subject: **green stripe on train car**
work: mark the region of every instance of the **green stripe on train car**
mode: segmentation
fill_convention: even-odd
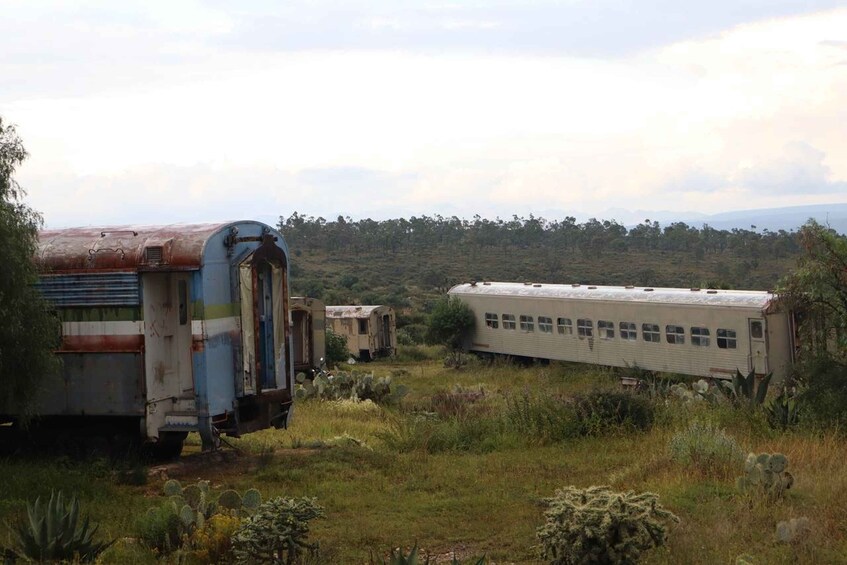
[[[124,307],[103,306],[99,307],[69,307],[56,309],[57,317],[63,322],[103,322],[126,321],[138,321],[143,320],[143,313],[141,307]]]

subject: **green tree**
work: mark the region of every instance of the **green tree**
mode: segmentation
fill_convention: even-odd
[[[350,356],[347,345],[347,340],[345,336],[336,333],[330,328],[326,328],[326,364],[331,367],[346,361]]]
[[[832,356],[842,362],[847,361],[847,237],[810,219],[800,230],[800,242],[805,252],[799,261],[798,268],[782,280],[780,293],[790,306],[799,314],[801,342],[805,354]]]
[[[436,302],[429,319],[428,340],[432,343],[444,344],[454,352],[460,350],[465,336],[474,326],[474,315],[470,307],[455,296],[444,296]]]
[[[22,142],[12,125],[5,125],[0,117],[0,265],[0,349],[0,413],[15,414],[26,420],[31,414],[35,398],[46,377],[58,370],[58,359],[51,353],[59,344],[59,322],[34,285],[37,280],[37,271],[33,260],[37,246],[38,230],[42,223],[42,217],[23,202],[24,191],[13,178],[14,172],[27,156]]]

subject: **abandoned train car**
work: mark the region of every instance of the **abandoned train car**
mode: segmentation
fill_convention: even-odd
[[[595,286],[527,283],[473,282],[455,286],[448,292],[467,304],[474,312],[476,325],[466,340],[466,349],[483,354],[498,354],[530,358],[572,361],[618,367],[637,366],[644,369],[706,377],[729,378],[738,370],[760,374],[773,372],[776,379],[784,377],[794,358],[794,326],[791,314],[780,307],[776,296],[770,292],[728,290]]]
[[[298,372],[308,371],[312,369],[321,367],[326,354],[326,308],[324,303],[318,299],[305,297],[292,297],[290,304],[292,323],[292,353],[294,370]]]
[[[220,434],[236,435],[274,425],[287,425],[291,413],[293,368],[289,341],[288,250],[280,232],[253,220],[228,223],[142,227],[130,226],[52,230],[40,233],[37,260],[40,271],[40,291],[53,304],[62,323],[61,376],[47,383],[36,406],[41,426],[112,433],[119,430],[156,444],[166,452],[177,455],[188,432],[198,431],[206,449],[217,445]],[[14,421],[15,415],[0,415],[0,421]]]
[[[345,337],[350,354],[362,360],[368,360],[381,356],[393,356],[396,351],[396,324],[394,311],[391,307],[382,305],[369,305],[365,306],[326,306],[326,321],[334,332]]]

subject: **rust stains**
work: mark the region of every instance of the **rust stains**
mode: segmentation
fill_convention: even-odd
[[[58,352],[139,352],[143,351],[144,341],[144,335],[67,335],[63,336],[61,346]]]

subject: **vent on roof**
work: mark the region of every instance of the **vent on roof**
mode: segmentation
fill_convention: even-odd
[[[646,292],[651,292],[655,290],[652,288],[644,288],[645,293]]]
[[[574,288],[580,287],[580,284],[578,283],[573,283],[575,284],[570,285]]]
[[[483,282],[483,285],[489,285],[492,283],[488,282]]]
[[[543,285],[536,283],[532,285],[534,286],[532,287],[540,287]]]
[[[717,294],[717,290],[707,290],[707,293],[710,294]]]
[[[597,289],[597,287],[595,286],[588,286],[588,289]]]
[[[150,246],[145,248],[145,261],[150,264],[157,264],[162,262],[163,258],[163,246]]]
[[[635,287],[631,285],[627,285],[626,287],[625,285],[625,289],[634,289]]]
[[[529,286],[533,284],[532,282],[528,281],[527,281],[523,283],[525,286]]]
[[[689,289],[691,290],[689,291],[695,292],[699,292],[701,289],[698,287],[693,287]]]

